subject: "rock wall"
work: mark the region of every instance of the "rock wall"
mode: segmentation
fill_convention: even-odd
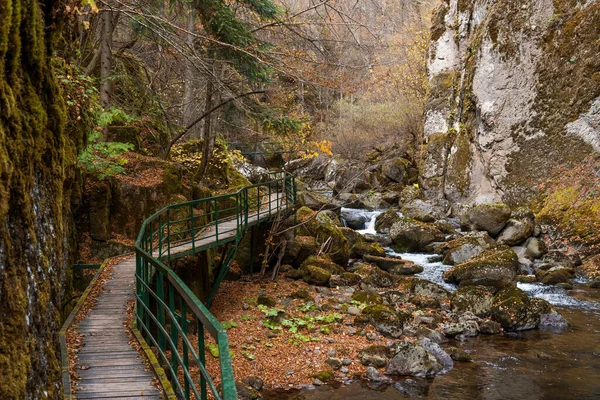
[[[0,0],[0,399],[60,398],[60,356],[57,333],[61,322],[61,311],[65,291],[69,284],[68,268],[72,261],[70,252],[75,242],[70,213],[70,198],[76,175],[76,151],[82,137],[65,134],[66,109],[50,64],[53,44],[60,21],[55,20],[58,2],[43,1]]]
[[[587,156],[600,154],[600,5],[600,1],[552,0],[497,0],[444,0],[434,13],[429,63],[429,77],[431,88],[425,111],[424,140],[421,163],[421,184],[427,197],[448,200],[452,203],[474,203],[488,201],[503,201],[511,205],[527,203],[536,195],[537,185],[558,168],[571,168],[583,163]]]

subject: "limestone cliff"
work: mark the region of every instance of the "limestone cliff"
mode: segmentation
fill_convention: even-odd
[[[448,199],[451,203],[500,200],[512,205],[527,203],[536,193],[537,184],[558,168],[571,168],[583,163],[587,156],[600,154],[600,26],[600,1],[554,0],[470,0],[444,0],[434,13],[429,63],[429,77],[431,88],[425,111],[424,142],[421,164],[421,184],[428,198]]]
[[[76,144],[82,139],[65,134],[65,105],[50,64],[55,30],[61,24],[57,21],[59,2],[53,1],[34,1],[0,0],[0,399],[47,398],[60,398],[60,369],[57,333],[61,323],[61,310],[67,283],[71,244],[74,242],[70,214],[70,188],[74,181],[76,160]]]

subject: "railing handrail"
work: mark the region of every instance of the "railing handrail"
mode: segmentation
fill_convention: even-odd
[[[232,258],[239,242],[248,228],[251,209],[256,218],[252,223],[260,222],[264,196],[268,196],[267,209],[262,218],[270,218],[274,213],[292,206],[295,201],[295,181],[293,176],[283,171],[269,174],[273,178],[266,182],[246,186],[233,193],[168,205],[144,220],[136,241],[136,320],[139,328],[157,348],[162,359],[169,367],[172,375],[177,375],[178,366],[184,367],[183,387],[176,376],[174,385],[184,397],[189,397],[191,377],[187,368],[189,351],[197,364],[204,364],[204,327],[215,340],[219,349],[219,359],[221,367],[222,397],[217,393],[210,377],[201,366],[200,371],[200,395],[193,379],[191,383],[191,391],[199,398],[206,399],[206,385],[208,384],[215,398],[228,400],[237,398],[226,332],[219,322],[174,271],[161,260],[166,256],[170,260],[172,256],[201,251],[234,241],[233,252],[228,253],[228,261]],[[186,308],[193,313],[198,323],[199,351],[195,352],[183,338],[187,333]],[[210,227],[215,227],[214,240],[207,240],[203,246],[195,246],[196,237]],[[170,361],[164,352],[169,347],[177,346],[179,334],[182,338],[183,356],[171,350]],[[219,223],[236,220],[235,228],[221,233],[221,241],[219,237]],[[183,244],[192,244],[192,248],[172,255],[171,248]],[[195,207],[201,205],[213,208],[212,212],[196,214]],[[219,202],[235,199],[235,205],[219,209]],[[175,295],[180,299],[180,321],[176,318]],[[157,316],[150,311],[150,294],[154,297]],[[180,217],[175,214],[179,209],[190,214],[186,217]],[[156,278],[156,293],[149,287]],[[151,333],[150,324],[155,324],[158,329]],[[207,222],[194,225],[199,217]],[[188,236],[174,242],[171,237]],[[164,290],[165,282],[167,286],[168,305]],[[186,228],[172,233],[171,228]],[[261,188],[269,191],[261,195]],[[276,201],[271,197],[276,194]],[[276,207],[273,211],[273,202]]]

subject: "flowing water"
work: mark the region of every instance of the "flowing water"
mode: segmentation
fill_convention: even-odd
[[[273,391],[265,394],[264,399],[298,400],[303,399],[333,400],[340,399],[380,400],[412,398],[443,399],[600,399],[600,291],[586,288],[582,279],[577,279],[573,290],[567,291],[557,287],[538,284],[518,284],[520,288],[533,297],[543,298],[553,304],[571,325],[566,331],[560,333],[549,330],[536,330],[498,335],[480,335],[462,342],[451,340],[449,345],[459,347],[471,353],[474,363],[457,363],[448,374],[432,378],[399,378],[391,385],[383,385],[359,380],[346,384],[325,385],[321,387],[290,391]],[[388,254],[400,256],[424,267],[424,271],[416,276],[433,281],[453,291],[455,287],[442,281],[441,275],[448,266],[443,265],[435,255],[428,254],[396,253],[387,248]],[[362,234],[374,235],[374,219],[382,212],[360,210],[342,209],[342,214],[360,212],[369,217]]]

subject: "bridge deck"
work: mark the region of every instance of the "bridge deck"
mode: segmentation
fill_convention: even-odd
[[[86,318],[77,324],[77,331],[84,335],[82,348],[78,354],[77,364],[80,377],[75,395],[79,399],[131,399],[135,398],[161,399],[161,393],[152,383],[155,373],[147,371],[141,354],[131,346],[126,324],[127,316],[127,306],[134,297],[136,258],[132,257],[122,261],[113,267],[114,271],[105,285],[105,289],[98,297],[98,301]],[[285,201],[285,194],[279,193],[266,198],[261,204],[261,211],[248,216],[248,227],[271,218],[279,211],[287,208]],[[174,259],[180,254],[197,252],[215,245],[216,237],[211,235],[203,238],[196,239],[193,247],[191,242],[171,246],[171,255]],[[236,218],[216,223],[219,234],[219,244],[235,238],[237,226]],[[152,255],[158,258],[158,251]]]

